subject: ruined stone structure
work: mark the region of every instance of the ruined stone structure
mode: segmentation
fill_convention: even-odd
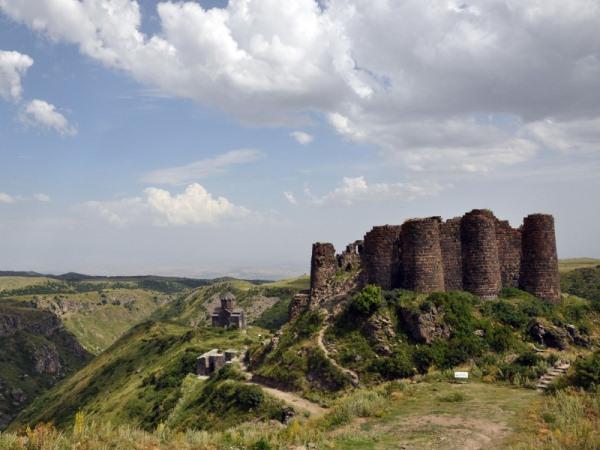
[[[417,292],[433,292],[445,290],[444,275],[440,237],[440,231],[441,217],[436,217],[421,219],[414,219],[406,221],[401,229],[399,255],[401,262],[396,284]]]
[[[238,354],[237,350],[226,350],[225,352],[221,352],[217,349],[213,349],[198,357],[196,361],[196,374],[199,376],[207,376],[223,367],[237,358]]]
[[[485,299],[495,299],[502,288],[520,288],[544,300],[555,302],[560,299],[560,290],[554,223],[551,215],[536,214],[526,217],[522,227],[514,230],[507,221],[498,220],[490,210],[474,210],[461,217],[444,221],[439,217],[407,220],[403,225],[376,226],[364,236],[364,240],[350,244],[342,254],[336,256],[334,246],[328,243],[314,243],[311,268],[311,288],[309,297],[299,296],[290,308],[290,315],[296,315],[307,305],[313,309],[319,307],[325,299],[346,294],[364,285],[375,284],[385,289],[402,288],[425,293],[458,290],[465,290]],[[344,273],[353,273],[352,277],[344,277]]]
[[[554,220],[551,215],[539,214],[534,214],[526,217],[522,228],[522,268],[520,276],[520,284],[523,289],[538,297],[558,302],[560,298],[560,285],[555,237]]]
[[[244,311],[240,309],[235,309],[235,296],[229,292],[220,297],[221,307],[217,308],[211,315],[212,327],[235,328],[242,329],[246,328],[246,320]]]

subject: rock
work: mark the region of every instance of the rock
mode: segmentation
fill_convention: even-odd
[[[33,353],[35,368],[35,372],[40,373],[55,374],[59,372],[61,368],[60,358],[58,353],[55,348],[47,345],[43,345],[36,348]]]
[[[589,337],[582,335],[576,326],[571,324],[568,324],[564,327],[571,338],[574,344],[580,346],[585,347],[589,347],[591,344]]]
[[[10,391],[10,396],[15,406],[19,406],[27,401],[27,397],[23,390],[19,388],[15,388]]]
[[[568,347],[569,341],[572,341],[569,334],[566,330],[547,323],[540,319],[536,319],[528,326],[528,333],[534,341],[555,349],[563,350]]]
[[[363,329],[367,337],[373,344],[374,349],[377,353],[388,356],[392,354],[392,351],[389,346],[389,341],[397,336],[392,323],[390,319],[386,314],[376,313],[371,316],[366,322]]]
[[[293,417],[295,417],[296,413],[294,409],[291,407],[286,407],[282,410],[281,421],[284,424],[288,424]]]
[[[415,340],[419,342],[429,344],[437,339],[448,339],[451,334],[451,330],[443,321],[443,312],[432,305],[429,311],[414,310],[407,308],[402,308],[400,312],[404,324],[409,335]]]
[[[474,335],[478,337],[484,337],[485,335],[485,331],[481,329],[479,329],[474,331]]]

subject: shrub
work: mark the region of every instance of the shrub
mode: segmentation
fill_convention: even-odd
[[[378,286],[372,285],[368,285],[358,294],[353,298],[350,307],[353,313],[364,316],[369,316],[376,312],[383,304],[383,298],[381,288]]]
[[[492,316],[498,321],[517,329],[525,326],[528,321],[528,316],[515,306],[509,303],[503,301],[499,301],[492,304],[491,309]]]
[[[490,347],[495,351],[499,353],[505,352],[513,346],[514,341],[514,337],[512,333],[508,328],[504,327],[493,328],[486,336],[486,339]]]
[[[527,366],[529,367],[534,366],[539,363],[543,358],[533,351],[526,351],[518,356],[514,362],[521,366]]]
[[[389,357],[376,360],[373,364],[371,370],[380,374],[385,379],[389,380],[399,378],[404,378],[413,376],[415,372],[411,358],[410,359],[406,353],[398,352],[390,357]]]
[[[575,369],[573,377],[573,385],[587,389],[593,389],[596,387],[600,386],[600,351],[597,351],[586,358],[579,360],[575,364]]]

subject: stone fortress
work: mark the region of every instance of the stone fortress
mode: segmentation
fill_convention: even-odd
[[[316,309],[326,300],[343,296],[368,284],[374,284],[386,289],[400,288],[425,293],[464,290],[485,299],[495,299],[503,288],[519,288],[549,302],[559,302],[561,294],[553,216],[545,214],[533,214],[526,217],[522,226],[517,229],[511,227],[508,222],[497,219],[490,210],[476,209],[460,217],[444,221],[439,217],[433,217],[407,220],[403,225],[390,225],[376,226],[364,236],[364,240],[352,243],[338,256],[331,243],[315,243],[312,248],[310,292],[297,295],[290,306],[290,313],[292,317],[305,308]]]

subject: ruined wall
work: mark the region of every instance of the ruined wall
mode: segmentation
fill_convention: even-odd
[[[444,272],[445,291],[463,290],[463,285],[461,232],[461,217],[447,220],[440,224],[440,243],[441,247]]]
[[[521,231],[518,229],[514,229],[509,225],[508,221],[502,221],[498,220],[496,224],[496,234],[501,274],[501,281],[502,287],[508,287],[517,288],[519,284],[521,261]]]
[[[402,225],[400,237],[400,287],[418,292],[441,292],[445,291],[444,278],[444,270],[442,260],[442,254],[440,242],[440,217],[429,217],[431,218],[409,220]]]
[[[554,223],[553,216],[544,214],[534,214],[525,217],[522,229],[522,263],[520,281],[520,285],[522,289],[540,298],[553,302],[559,301],[561,297]]]
[[[344,271],[349,272],[359,269],[361,263],[360,252],[362,251],[363,241],[359,240],[347,245],[345,250],[337,256],[337,263],[339,268]]]
[[[311,269],[311,299],[317,300],[328,295],[330,285],[336,274],[337,268],[337,260],[334,246],[330,243],[315,243],[312,248]]]
[[[501,288],[501,276],[496,235],[496,218],[489,210],[474,210],[464,215],[461,222],[461,236],[463,271],[463,289],[485,299],[496,298]]]
[[[384,289],[391,289],[397,286],[399,273],[399,260],[398,239],[401,230],[401,226],[384,225],[375,227],[365,235],[363,243],[363,250],[361,256],[363,272],[363,277],[362,282],[365,284],[375,284],[380,286]]]

